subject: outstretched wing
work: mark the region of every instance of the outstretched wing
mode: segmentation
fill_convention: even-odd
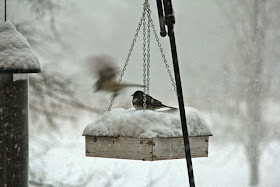
[[[99,79],[106,80],[110,80],[115,79],[118,73],[118,68],[112,63],[114,62],[112,58],[108,56],[102,55],[95,57],[96,69],[96,71],[99,77]]]
[[[96,55],[98,56],[93,56],[88,58],[88,67],[87,65],[88,70],[97,76],[98,80],[103,81],[107,80],[111,80],[115,79],[119,72],[119,70],[117,66],[116,67],[115,62],[113,58],[107,55]]]

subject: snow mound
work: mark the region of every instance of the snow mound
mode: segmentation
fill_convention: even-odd
[[[179,110],[166,110],[154,111],[148,110],[144,111],[131,109],[127,110],[121,108],[117,108],[112,110],[108,112],[96,119],[96,121],[86,126],[84,130],[83,135],[116,137],[119,136],[142,138],[169,137],[181,137],[182,135],[181,123],[180,119]],[[189,136],[199,136],[212,135],[208,127],[207,126],[206,121],[202,118],[197,109],[189,107],[185,107],[188,128]]]
[[[40,70],[40,65],[38,60],[33,54],[31,51],[30,46],[27,40],[18,32],[13,24],[9,22],[1,21],[0,24],[0,71],[10,72],[15,73],[25,73],[39,72]]]

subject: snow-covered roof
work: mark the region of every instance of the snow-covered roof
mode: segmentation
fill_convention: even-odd
[[[13,24],[7,21],[1,21],[0,24],[0,72],[15,73],[35,73],[40,72],[40,65],[38,60],[31,51],[30,46],[27,40],[18,32]]]
[[[83,135],[97,136],[104,136],[115,137],[120,136],[140,138],[170,137],[182,137],[182,131],[179,110],[163,110],[157,111],[145,110],[147,111],[131,109],[127,110],[119,108],[116,109],[113,109],[98,118],[92,123],[86,126],[84,130]],[[210,131],[206,122],[200,114],[198,110],[190,107],[185,107],[188,129],[189,136],[207,136],[212,135]]]

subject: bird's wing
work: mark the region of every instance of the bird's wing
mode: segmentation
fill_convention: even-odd
[[[113,58],[107,55],[97,55],[99,56],[94,56],[89,58],[88,63],[89,61],[89,67],[88,67],[94,74],[98,76],[98,80],[102,81],[107,80],[111,80],[115,79],[119,72],[119,70],[115,64],[115,62]]]
[[[117,74],[117,69],[115,67],[109,66],[106,66],[102,67],[98,70],[97,71],[99,78],[99,79],[106,80],[111,80],[115,79],[115,78]]]
[[[155,106],[162,106],[162,103],[158,100],[154,98],[147,94],[146,95],[146,102],[149,103],[150,103]]]

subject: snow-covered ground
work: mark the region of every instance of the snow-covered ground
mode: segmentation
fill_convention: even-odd
[[[47,184],[53,184],[53,186],[69,186],[69,184],[80,186],[97,187],[116,186],[125,187],[144,187],[148,186],[159,187],[179,187],[188,186],[188,179],[187,168],[185,159],[149,162],[125,160],[109,159],[85,157],[85,139],[82,135],[85,125],[93,121],[89,116],[83,116],[81,124],[74,126],[67,123],[61,124],[59,133],[53,132],[53,136],[46,136],[43,132],[30,137],[30,161],[31,181],[40,181]],[[203,187],[224,187],[249,186],[249,170],[247,160],[243,153],[243,147],[237,144],[229,143],[222,141],[215,134],[215,128],[210,129],[214,136],[210,138],[209,158],[197,158],[193,159],[193,163],[196,186]],[[271,141],[263,153],[260,164],[260,187],[275,187],[280,186],[279,178],[280,168],[280,163],[278,158],[280,153],[280,143]]]

